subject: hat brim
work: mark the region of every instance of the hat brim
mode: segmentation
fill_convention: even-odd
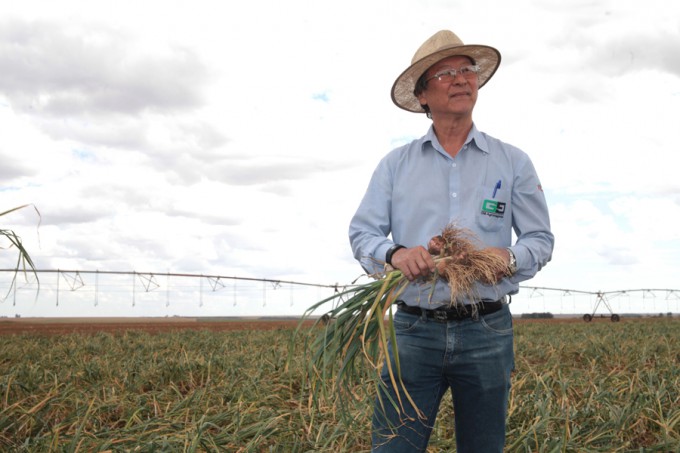
[[[398,77],[393,85],[391,93],[392,100],[397,106],[410,112],[421,113],[425,112],[413,92],[418,79],[432,66],[443,59],[453,56],[461,55],[471,57],[480,67],[480,72],[478,73],[479,87],[484,86],[494,74],[500,64],[501,58],[500,52],[493,47],[482,45],[459,45],[440,50],[417,61],[410,66]]]

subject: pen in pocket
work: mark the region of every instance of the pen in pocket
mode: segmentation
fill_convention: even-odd
[[[493,191],[492,199],[496,197],[497,190],[501,188],[501,180],[498,180]]]

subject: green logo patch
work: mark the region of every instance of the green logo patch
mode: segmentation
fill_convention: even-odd
[[[506,207],[506,203],[497,201],[495,200],[485,199],[482,204],[482,214],[491,216],[496,217],[503,217]]]

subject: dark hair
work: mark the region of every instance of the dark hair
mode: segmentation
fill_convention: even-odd
[[[419,78],[416,83],[415,85],[413,94],[417,97],[418,96],[424,91],[427,89],[428,82],[426,78],[427,71],[425,71]]]
[[[427,89],[428,82],[426,78],[427,71],[425,71],[419,78],[416,83],[413,93],[416,98],[423,92]],[[425,112],[428,118],[431,118],[431,115],[429,107],[427,104],[421,104],[421,106]]]

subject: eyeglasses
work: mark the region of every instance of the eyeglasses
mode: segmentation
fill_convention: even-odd
[[[440,71],[436,73],[431,77],[425,80],[428,81],[436,78],[440,82],[445,83],[449,83],[453,82],[458,74],[460,74],[466,79],[471,79],[475,77],[480,70],[480,65],[469,65],[456,69],[447,69]]]

